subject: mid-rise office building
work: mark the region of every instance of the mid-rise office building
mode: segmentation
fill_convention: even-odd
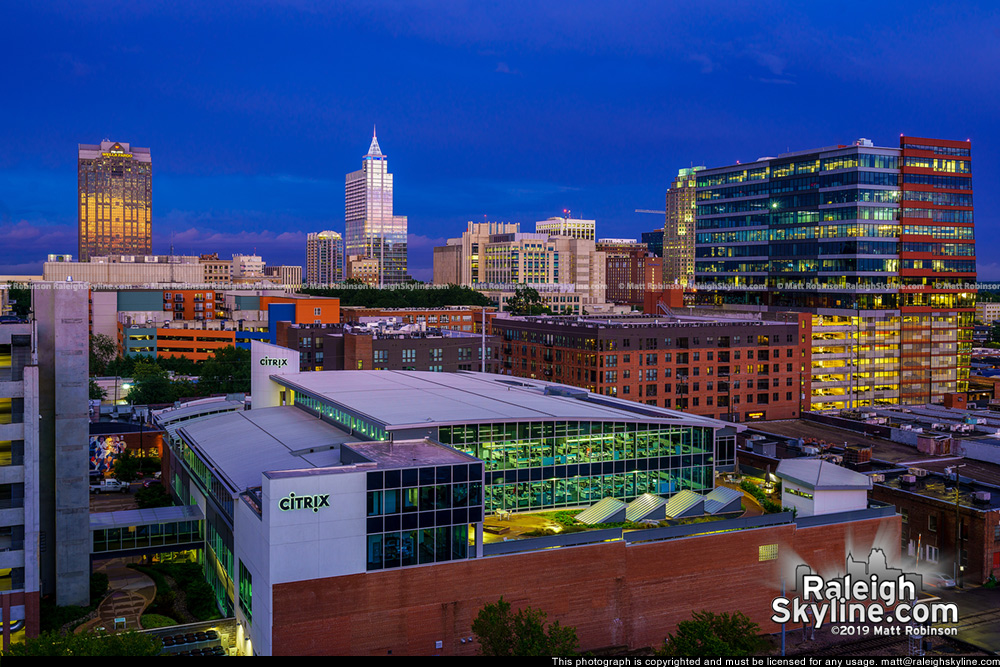
[[[894,404],[920,404],[940,400],[944,394],[967,390],[975,301],[974,281],[976,273],[972,199],[970,142],[901,137],[899,148],[876,147],[869,141],[789,153],[752,162],[697,172],[697,280],[705,287],[698,292],[701,301],[745,309],[794,310],[813,314],[812,410]]]
[[[568,217],[551,217],[544,221],[537,221],[535,232],[552,236],[567,236],[580,239],[594,241],[596,240],[596,220],[575,219]]]
[[[555,312],[581,314],[584,308],[594,311],[607,309],[606,290],[606,255],[597,250],[595,241],[571,235],[552,235],[544,232],[522,233],[517,223],[471,223],[461,238],[449,239],[447,248],[454,247],[455,251],[435,252],[435,275],[447,285],[456,278],[472,281],[459,283],[481,290],[500,304],[502,310],[519,285],[527,285],[537,290],[546,305]]]
[[[132,147],[129,143],[103,141],[97,145],[79,144],[78,176],[79,259],[85,263],[93,256],[112,255],[152,255],[151,234],[151,157],[149,148]]]
[[[232,281],[232,260],[223,260],[219,258],[218,253],[199,255],[199,262],[202,266],[203,270],[203,282],[208,285],[229,285]]]
[[[339,233],[332,231],[324,231],[317,233],[308,233],[307,238],[306,282],[311,285],[326,285],[341,282],[345,279],[344,252],[344,241]]]
[[[302,285],[302,267],[293,265],[277,265],[264,268],[264,276],[266,282],[275,282],[279,285],[285,286],[288,289],[300,289]]]
[[[345,194],[345,255],[375,260],[378,264],[378,285],[402,284],[409,279],[407,265],[407,217],[393,214],[393,176],[388,170],[387,157],[381,151],[374,131],[371,145],[363,160],[362,168],[347,175]]]
[[[652,255],[644,244],[632,239],[602,239],[597,242],[596,250],[606,255],[606,281],[607,285],[606,300],[612,303],[629,305],[642,308],[645,300],[645,293],[650,290],[661,291],[663,259]]]

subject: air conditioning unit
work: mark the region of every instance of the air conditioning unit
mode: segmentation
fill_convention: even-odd
[[[974,493],[974,501],[977,503],[986,504],[990,502],[991,498],[991,493],[989,492],[979,491]]]
[[[913,475],[904,475],[900,477],[900,483],[905,486],[912,486],[916,484],[916,477]]]
[[[885,475],[882,473],[877,473],[870,476],[873,483],[880,482],[884,482],[885,480]]]
[[[928,473],[927,470],[919,468],[909,468],[908,473],[913,476],[922,478],[927,476]]]

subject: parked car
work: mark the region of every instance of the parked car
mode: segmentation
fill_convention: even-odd
[[[121,482],[116,479],[104,479],[97,483],[91,483],[90,490],[91,494],[110,493],[128,493],[130,490],[130,484],[125,482]]]
[[[953,588],[957,585],[955,581],[951,576],[938,572],[926,574],[923,575],[923,582],[928,585],[938,588]]]

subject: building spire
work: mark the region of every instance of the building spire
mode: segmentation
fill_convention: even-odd
[[[375,126],[373,123],[373,136],[372,140],[367,156],[381,156],[382,154],[376,138]]]

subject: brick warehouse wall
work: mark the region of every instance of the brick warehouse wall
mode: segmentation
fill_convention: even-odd
[[[899,557],[900,519],[893,517],[802,529],[786,525],[629,546],[621,541],[277,585],[273,589],[273,655],[475,655],[479,645],[459,641],[472,636],[471,623],[482,607],[502,596],[516,607],[530,606],[547,612],[549,620],[576,627],[582,651],[617,645],[639,648],[658,644],[695,610],[743,611],[769,633],[780,629],[769,621],[771,600],[780,593],[782,571],[790,579],[800,558],[822,573],[843,572],[848,544],[862,560],[877,537],[891,561]],[[760,562],[759,546],[779,544],[779,559]]]

